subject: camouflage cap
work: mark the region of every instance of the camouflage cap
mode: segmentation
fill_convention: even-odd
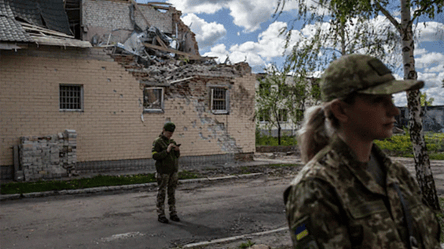
[[[322,76],[320,85],[321,89],[321,97],[324,102],[328,102],[337,98],[341,98],[345,97],[351,93],[355,92],[367,94],[392,94],[404,91],[420,89],[424,86],[424,82],[415,80],[396,80],[389,69],[378,59],[367,55],[355,54],[343,56],[332,62]]]
[[[176,127],[174,123],[170,122],[166,122],[164,125],[164,127],[163,127],[165,131],[167,131],[174,132]]]

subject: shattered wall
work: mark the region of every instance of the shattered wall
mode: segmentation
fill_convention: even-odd
[[[231,65],[182,65],[178,64],[171,68],[139,68],[140,79],[120,65],[101,48],[78,49],[30,45],[27,50],[9,51],[0,51],[0,66],[2,73],[0,80],[0,142],[0,166],[10,167],[13,163],[12,147],[20,144],[20,137],[29,136],[43,136],[56,133],[62,130],[71,129],[77,131],[77,168],[81,167],[85,170],[94,170],[98,167],[109,168],[117,164],[120,170],[133,167],[135,162],[142,167],[153,163],[151,156],[152,141],[160,134],[165,121],[170,120],[176,123],[177,127],[174,139],[182,144],[181,151],[184,162],[190,157],[221,155],[236,153],[254,153],[255,148],[254,97],[255,92],[254,88],[255,78],[247,64]],[[72,84],[83,85],[83,111],[60,111],[59,106],[59,84]],[[165,86],[165,104],[163,113],[144,113],[143,102],[143,87],[151,81]],[[230,99],[230,114],[219,115],[213,114],[209,109],[209,98],[208,93],[210,85],[223,85],[229,87]],[[181,74],[190,70],[190,74]]]
[[[17,165],[14,174],[17,180],[22,179],[25,181],[33,181],[43,179],[48,179],[65,177],[75,171],[76,159],[76,132],[72,130],[66,130],[62,133],[38,137],[36,136],[20,137],[19,156],[19,165]]]
[[[83,0],[82,11],[83,40],[90,41],[95,45],[100,45],[115,44],[118,42],[123,44],[130,36],[134,29],[133,19],[136,25],[144,31],[151,26],[155,26],[162,32],[171,37],[176,35],[176,29],[178,34],[178,39],[184,42],[185,47],[183,51],[189,53],[198,55],[199,54],[194,34],[190,30],[180,19],[181,12],[172,7],[167,10],[162,12],[147,4],[138,4],[136,9],[129,1],[93,0]],[[148,26],[145,17],[149,23]]]

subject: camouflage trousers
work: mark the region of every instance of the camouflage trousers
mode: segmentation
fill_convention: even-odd
[[[167,193],[168,199],[169,210],[170,216],[177,214],[175,204],[175,191],[177,186],[178,178],[178,173],[177,172],[170,174],[156,174],[157,181],[158,185],[157,204],[156,204],[158,216],[165,216],[165,199]]]

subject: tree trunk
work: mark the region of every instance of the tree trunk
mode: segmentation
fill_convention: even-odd
[[[430,206],[436,210],[440,210],[435,184],[430,166],[430,162],[423,133],[423,128],[421,115],[420,94],[419,90],[415,90],[407,92],[408,107],[410,112],[409,121],[409,126],[410,136],[413,146],[414,157],[415,163],[416,177],[422,193],[423,198]],[[417,79],[417,73],[415,68],[414,53],[414,45],[412,27],[410,8],[408,0],[400,0],[401,2],[402,49],[403,53],[404,75],[404,79]]]

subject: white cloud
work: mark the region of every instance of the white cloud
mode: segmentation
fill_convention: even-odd
[[[442,41],[444,37],[444,24],[442,23],[435,22],[431,21],[432,22],[426,22],[418,23],[416,26],[416,30],[415,30],[419,38],[419,42],[441,41]]]
[[[432,105],[444,105],[444,89],[439,86],[440,87],[436,87],[430,88],[425,91],[427,94],[427,98],[434,98],[434,100],[432,103]]]
[[[233,19],[234,24],[240,27],[243,27],[245,32],[251,32],[260,29],[260,24],[270,19],[277,5],[277,0],[267,1],[245,0],[240,1],[236,0],[168,0],[167,2],[171,3],[175,8],[185,13],[194,13],[198,14],[202,13],[209,14],[213,14],[224,8],[229,9],[230,14]]]
[[[426,54],[427,52],[427,50],[422,48],[415,48],[414,53],[416,57],[422,55]]]
[[[182,18],[183,22],[188,26],[192,25],[191,26],[191,30],[196,34],[196,39],[198,42],[200,50],[201,49],[214,45],[218,40],[226,35],[226,30],[223,25],[215,22],[209,23],[193,14],[189,14]]]
[[[220,10],[221,9],[226,5],[226,1],[222,0],[213,0],[209,1],[205,0],[168,0],[167,2],[172,4],[175,8],[183,12],[184,13],[194,13],[201,14],[199,13],[213,14]]]
[[[219,63],[224,63],[227,58],[228,55],[229,57],[230,52],[226,50],[226,46],[223,44],[219,44],[212,47],[210,52],[205,53],[203,56],[213,57],[217,57],[216,61]]]
[[[425,84],[424,88],[432,88],[441,87],[442,85],[441,79],[442,80],[444,76],[444,73],[439,74],[433,73],[423,73],[419,72],[418,75],[418,79],[420,80],[422,80],[426,83]],[[444,90],[443,88],[443,92],[444,94]]]
[[[415,62],[417,67],[419,68],[423,68],[427,69],[427,68],[435,65],[439,65],[444,66],[444,54],[442,53],[433,52],[431,53],[427,53],[421,54],[421,57],[415,58]]]
[[[403,107],[407,106],[407,99],[406,92],[400,92],[402,93],[398,93],[393,95],[395,106],[399,107]]]
[[[204,54],[204,56],[219,57],[218,62],[224,62],[228,53],[229,58],[232,63],[236,63],[242,61],[246,61],[253,67],[265,67],[266,64],[277,58],[282,58],[284,51],[285,41],[285,37],[279,35],[279,29],[286,27],[286,24],[281,22],[276,22],[270,25],[268,29],[258,35],[258,42],[249,41],[241,44],[235,44],[228,49],[222,44],[213,47],[210,52]],[[297,39],[301,36],[299,31],[295,30],[293,33],[291,41],[293,46]]]

